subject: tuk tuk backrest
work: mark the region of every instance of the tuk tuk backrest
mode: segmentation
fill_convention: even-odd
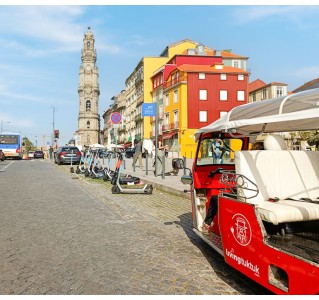
[[[235,166],[237,174],[242,174],[257,184],[260,193],[256,197],[246,201],[253,203],[262,201],[266,201],[270,198],[276,198],[283,199],[292,198],[297,200],[301,198],[307,198],[316,199],[319,195],[319,152],[313,151],[296,151],[282,150],[280,151],[264,150],[258,151],[239,151],[235,153]],[[250,196],[251,192],[242,189],[240,192],[246,196]]]

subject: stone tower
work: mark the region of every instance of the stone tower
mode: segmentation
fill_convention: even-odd
[[[96,65],[96,61],[97,57],[95,47],[95,40],[89,26],[88,31],[84,34],[82,54],[81,56],[82,62],[79,74],[80,74],[78,91],[79,97],[79,105],[78,128],[77,134],[80,138],[79,145],[88,145],[98,143],[100,143],[99,126],[100,126],[98,108],[98,102],[100,93],[98,79],[98,69]]]

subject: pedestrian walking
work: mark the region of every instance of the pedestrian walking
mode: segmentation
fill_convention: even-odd
[[[141,170],[143,168],[142,155],[142,142],[137,140],[135,140],[134,143],[135,146],[134,147],[135,153],[134,151],[132,167],[135,168],[135,166],[138,159],[139,161],[139,166]]]

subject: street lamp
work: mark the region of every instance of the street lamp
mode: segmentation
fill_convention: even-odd
[[[1,134],[3,130],[3,124],[6,123],[12,123],[10,122],[4,122],[2,119],[1,122],[1,132],[0,130]]]

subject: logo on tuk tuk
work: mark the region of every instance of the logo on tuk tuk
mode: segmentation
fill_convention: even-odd
[[[232,223],[230,229],[235,239],[239,244],[243,246],[247,246],[250,242],[252,237],[252,233],[250,225],[247,219],[241,214],[235,214],[232,218]]]

